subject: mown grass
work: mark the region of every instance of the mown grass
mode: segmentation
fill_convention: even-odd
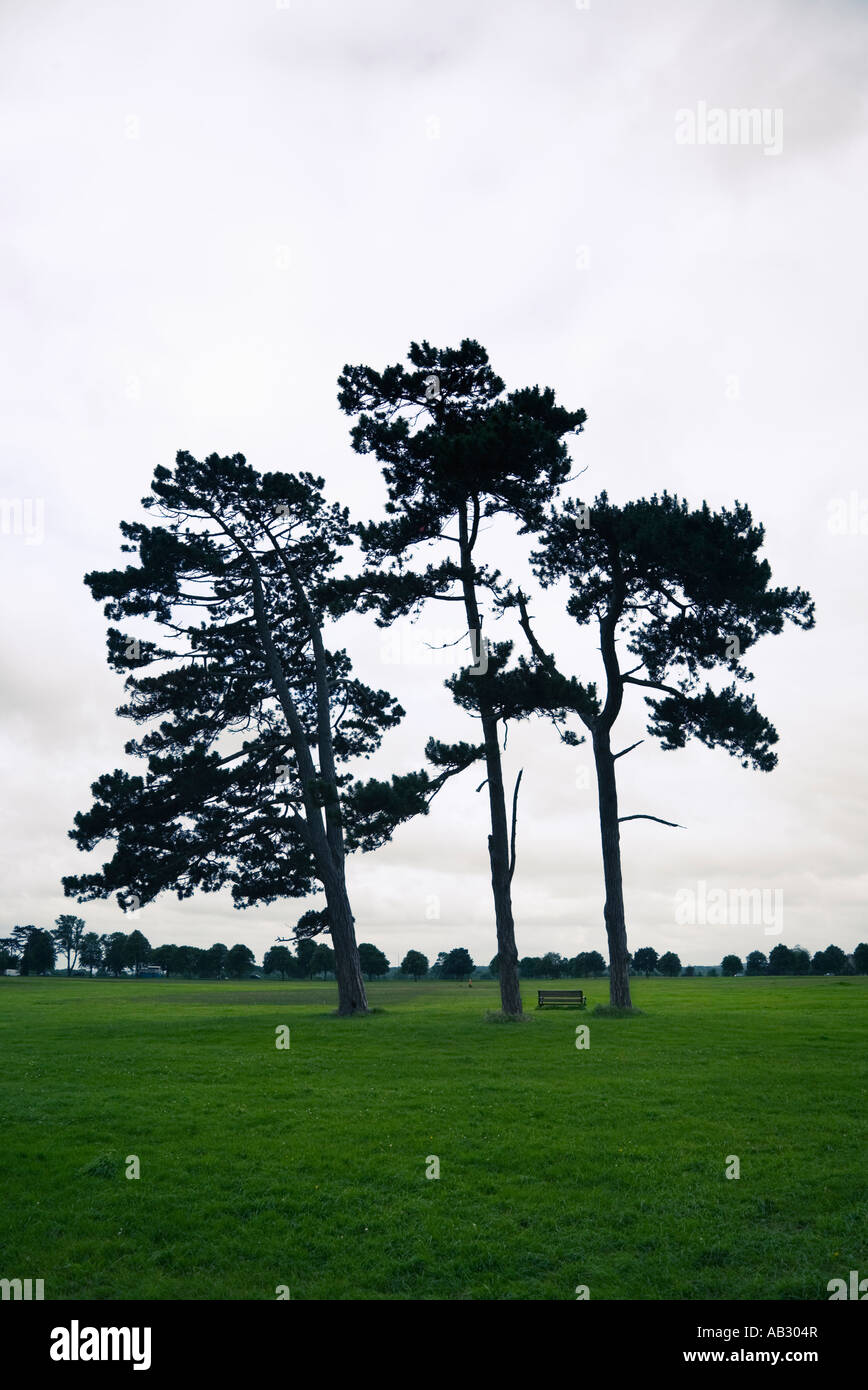
[[[44,1278],[46,1299],[270,1299],[286,1284],[293,1299],[574,1299],[576,1284],[589,1285],[591,1299],[827,1299],[826,1283],[853,1268],[868,1273],[864,1172],[866,979],[635,980],[631,1026],[585,1011],[534,1011],[525,1027],[487,1026],[500,1001],[496,986],[384,982],[368,992],[380,1012],[366,1018],[336,1019],[333,985],[5,979],[0,980],[2,1277]],[[593,1005],[607,1003],[605,982],[581,982]],[[284,1023],[292,1030],[289,1051],[275,1048],[275,1028]],[[576,1050],[577,1023],[590,1028],[590,1049]],[[124,1177],[126,1156],[140,1158],[140,1180]],[[729,1155],[740,1157],[740,1179],[724,1177]],[[440,1158],[440,1180],[425,1178],[428,1156]],[[533,1010],[536,986],[527,983],[524,1006]]]

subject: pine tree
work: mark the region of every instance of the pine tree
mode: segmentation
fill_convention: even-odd
[[[343,765],[378,749],[384,732],[398,725],[404,711],[390,695],[355,680],[347,652],[325,647],[323,585],[352,539],[347,510],[323,499],[323,480],[308,473],[256,473],[241,455],[198,460],[181,451],[172,470],[158,466],[145,509],[156,510],[163,524],[122,523],[123,549],[138,557],[135,566],[88,574],[85,581],[111,621],[151,619],[159,640],[144,639],[108,628],[109,663],[126,676],[131,698],[118,714],[150,729],[124,750],[148,764],[144,777],[118,769],[97,779],[92,809],[76,815],[71,837],[82,851],[114,840],[114,855],[99,871],[64,878],[65,892],[81,901],[114,893],[123,909],[147,903],[167,889],[181,898],[230,886],[236,908],[324,891],[327,905],[317,929],[332,934],[341,1015],[367,1011],[367,1004],[345,876],[346,853],[383,844],[401,819],[424,811],[441,780],[422,772],[385,783],[357,783]]]
[[[533,387],[506,393],[504,382],[492,371],[484,347],[465,339],[457,349],[437,349],[424,342],[409,346],[409,368],[399,363],[380,372],[366,366],[346,366],[339,380],[339,404],[356,422],[351,432],[354,449],[361,454],[373,453],[382,464],[388,492],[387,520],[359,528],[369,567],[348,590],[361,608],[377,608],[382,627],[415,612],[429,599],[461,605],[474,663],[447,683],[457,702],[480,722],[483,741],[473,747],[474,758],[485,758],[490,818],[488,845],[500,965],[499,979],[504,1013],[522,1013],[511,891],[515,860],[516,785],[510,835],[500,745],[503,720],[525,714],[527,668],[506,674],[512,643],[489,644],[483,629],[484,594],[494,611],[506,591],[498,572],[479,558],[481,528],[488,518],[511,517],[523,531],[542,524],[544,508],[570,473],[566,436],[582,428],[586,413],[558,407],[552,390]],[[454,772],[468,755],[467,744],[452,748],[432,741],[427,751],[439,768]],[[425,565],[422,553],[445,540],[452,550]]]

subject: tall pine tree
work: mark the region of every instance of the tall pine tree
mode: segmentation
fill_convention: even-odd
[[[348,654],[325,646],[322,588],[352,538],[347,510],[323,499],[322,480],[308,474],[256,473],[241,455],[198,460],[181,451],[172,470],[158,467],[144,508],[156,511],[163,524],[121,523],[125,549],[138,557],[134,566],[86,575],[86,582],[112,622],[150,618],[158,629],[158,640],[146,640],[108,628],[109,663],[126,676],[131,699],[117,713],[150,730],[124,750],[148,764],[144,777],[118,769],[97,779],[92,809],[76,815],[71,837],[83,851],[113,840],[115,854],[99,871],[64,878],[65,893],[82,901],[115,893],[123,908],[146,904],[166,889],[182,898],[230,885],[236,908],[324,890],[327,908],[317,916],[316,930],[332,933],[341,1014],[365,1012],[367,1004],[345,875],[346,852],[384,843],[400,819],[423,811],[442,780],[423,773],[359,784],[344,767],[352,759],[369,756],[404,712],[389,694],[354,679]]]
[[[591,508],[573,501],[550,511],[532,562],[544,587],[566,579],[571,591],[566,610],[579,625],[594,623],[599,633],[604,677],[603,691],[566,678],[535,632],[526,597],[519,592],[513,597],[538,671],[552,682],[553,698],[572,708],[590,733],[596,770],[605,886],[605,921],[609,942],[611,1003],[619,1008],[631,1006],[619,824],[640,819],[674,825],[648,812],[619,815],[615,762],[639,744],[613,752],[610,738],[626,694],[633,688],[650,691],[648,732],[667,750],[683,748],[690,737],[739,757],[743,766],[769,772],[777,764],[775,728],[737,684],[754,679],[742,658],[763,635],[780,633],[788,620],[804,630],[814,626],[814,603],[803,589],[769,588],[770,565],[758,556],[765,535],[744,504],[712,513],[707,504],[691,512],[686,501],[665,493],[618,507],[603,492]],[[701,681],[701,673],[717,669],[732,678],[721,690]],[[636,661],[627,669],[618,648],[619,642]]]
[[[457,349],[437,349],[424,342],[409,346],[409,367],[399,363],[380,372],[366,366],[346,366],[339,380],[339,404],[356,421],[351,432],[354,450],[373,454],[382,464],[388,492],[387,520],[359,528],[369,567],[351,587],[360,607],[378,608],[381,626],[418,610],[427,599],[461,604],[470,640],[472,664],[449,684],[457,701],[480,720],[483,741],[477,747],[485,761],[490,815],[489,855],[496,924],[503,1012],[514,1016],[522,1012],[511,890],[515,859],[514,812],[512,839],[510,835],[499,736],[503,719],[523,713],[522,672],[506,673],[511,643],[489,644],[484,629],[485,594],[493,611],[506,591],[499,574],[480,557],[480,525],[487,519],[508,515],[524,530],[541,527],[545,508],[571,471],[566,437],[582,428],[586,412],[557,406],[553,391],[535,386],[506,393],[504,382],[492,371],[483,346],[465,339]],[[441,767],[455,767],[451,748],[437,744],[428,747]],[[424,563],[430,544],[442,544],[438,559]]]

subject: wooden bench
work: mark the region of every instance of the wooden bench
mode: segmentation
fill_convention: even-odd
[[[548,1004],[555,1005],[563,1005],[582,1008],[586,1007],[587,1001],[586,996],[582,990],[559,991],[555,990],[538,990],[538,1009]]]

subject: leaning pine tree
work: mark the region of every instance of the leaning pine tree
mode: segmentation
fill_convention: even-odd
[[[631,1007],[619,829],[622,822],[642,819],[675,824],[646,813],[619,816],[615,762],[639,744],[612,752],[611,734],[628,688],[646,689],[651,715],[647,731],[667,750],[682,748],[690,736],[710,747],[722,747],[748,767],[770,772],[777,764],[775,728],[736,684],[754,679],[741,658],[763,635],[781,633],[786,620],[805,630],[814,626],[814,603],[805,591],[769,587],[770,566],[757,557],[765,535],[744,504],[715,513],[706,506],[690,512],[686,502],[665,493],[618,507],[610,505],[604,492],[591,508],[574,501],[552,511],[540,534],[541,545],[533,557],[534,568],[544,587],[566,578],[572,591],[566,609],[578,624],[597,623],[605,683],[600,697],[595,686],[568,682],[534,631],[524,594],[514,596],[537,668],[551,679],[558,699],[571,706],[591,735],[597,778],[605,889],[605,919],[610,953],[610,1000],[615,1007]],[[699,673],[717,668],[733,677],[720,691],[700,682]],[[618,651],[619,640],[637,661],[626,670]]]
[[[565,437],[582,428],[586,412],[557,406],[552,389],[533,387],[506,393],[504,382],[493,373],[483,346],[465,339],[457,349],[435,349],[426,342],[409,346],[409,369],[399,363],[380,372],[366,366],[346,366],[339,380],[339,405],[357,420],[351,431],[354,450],[373,454],[382,464],[388,491],[387,520],[358,528],[369,569],[350,586],[361,608],[378,608],[380,626],[417,612],[427,599],[461,605],[474,664],[448,683],[457,703],[480,721],[483,741],[475,750],[485,763],[490,815],[489,856],[495,915],[503,1012],[515,1016],[522,1011],[510,885],[515,865],[515,794],[510,838],[499,736],[504,720],[527,713],[526,669],[505,673],[511,643],[489,645],[483,631],[483,594],[496,609],[504,593],[498,574],[480,559],[480,529],[489,518],[512,517],[524,529],[539,529],[545,509],[571,471]],[[467,745],[450,746],[431,741],[426,752],[434,764],[451,772],[469,759]],[[430,545],[445,542],[449,549],[426,565]]]
[[[322,480],[308,474],[256,473],[241,455],[198,460],[179,452],[174,471],[157,467],[145,509],[156,509],[165,524],[121,523],[125,549],[139,558],[123,570],[90,573],[85,581],[111,621],[149,618],[159,627],[159,642],[108,631],[109,663],[127,678],[131,698],[119,714],[151,729],[124,750],[148,763],[145,777],[116,769],[93,784],[93,808],[77,815],[71,837],[83,851],[114,840],[114,856],[98,871],[63,879],[66,894],[81,901],[115,894],[123,910],[150,902],[164,889],[184,898],[230,885],[236,908],[324,891],[327,907],[303,935],[331,932],[341,1014],[365,1012],[367,1004],[345,875],[346,852],[384,843],[400,820],[424,811],[443,778],[430,780],[425,772],[360,784],[342,766],[377,749],[383,736],[405,713],[389,694],[355,680],[347,653],[325,648],[320,588],[352,538],[347,510],[322,498]]]

